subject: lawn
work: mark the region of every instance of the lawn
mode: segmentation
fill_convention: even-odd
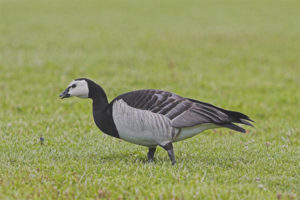
[[[200,199],[300,199],[300,17],[300,1],[239,1],[235,0],[225,1],[145,1],[141,0],[127,1],[46,1],[0,0],[0,199]],[[153,164],[145,162],[148,149],[104,135],[93,123],[91,101],[74,98],[62,100],[57,97],[72,79],[88,76],[105,88],[110,101],[117,95],[133,90],[148,88],[162,89],[229,109],[245,113],[256,121],[255,128],[247,128],[248,134],[243,134],[225,129],[208,130],[190,139],[174,144],[177,165],[172,166],[165,151],[159,147]],[[39,144],[41,135],[45,140],[43,145]]]

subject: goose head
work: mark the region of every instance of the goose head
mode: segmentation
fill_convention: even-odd
[[[75,96],[81,98],[89,98],[89,88],[88,79],[80,78],[82,79],[76,79],[70,82],[70,83],[67,87],[59,96],[61,99],[70,97]]]

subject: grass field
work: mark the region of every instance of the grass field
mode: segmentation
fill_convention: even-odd
[[[300,199],[300,17],[300,1],[137,1],[21,1],[0,0],[0,199],[95,199],[99,198],[118,199]],[[109,137],[100,132],[93,122],[91,110],[91,101],[74,98],[61,100],[57,97],[70,81],[79,77],[89,77],[102,85],[111,100],[119,94],[136,89],[153,88],[166,90],[247,114],[256,121],[255,128],[248,128],[249,134],[241,134],[225,129],[204,132],[193,138],[174,144],[177,165],[172,166],[165,151],[159,148],[156,154],[156,163],[146,163],[146,148]],[[41,146],[39,139],[41,135],[45,138],[45,144]]]

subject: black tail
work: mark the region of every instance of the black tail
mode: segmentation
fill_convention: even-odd
[[[212,123],[214,123],[220,126],[226,127],[239,132],[246,133],[246,130],[234,124],[234,123],[245,124],[243,125],[254,126],[249,122],[255,122],[252,120],[246,115],[242,113],[233,111],[226,110],[207,103],[192,99],[189,99],[189,100],[198,104],[202,107],[200,108],[204,110],[207,112],[213,113],[214,116],[218,115],[216,116],[220,117],[219,119]],[[226,115],[219,115],[217,111],[220,111]]]
[[[242,113],[233,111],[230,111],[222,109],[223,112],[229,116],[230,120],[230,122],[228,123],[220,124],[223,126],[239,132],[246,133],[246,130],[232,123],[237,123],[246,125],[254,127],[249,121],[253,122],[255,122],[248,117],[248,116]]]

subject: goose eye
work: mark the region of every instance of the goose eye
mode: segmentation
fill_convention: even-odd
[[[75,88],[77,86],[74,84],[70,87]]]

